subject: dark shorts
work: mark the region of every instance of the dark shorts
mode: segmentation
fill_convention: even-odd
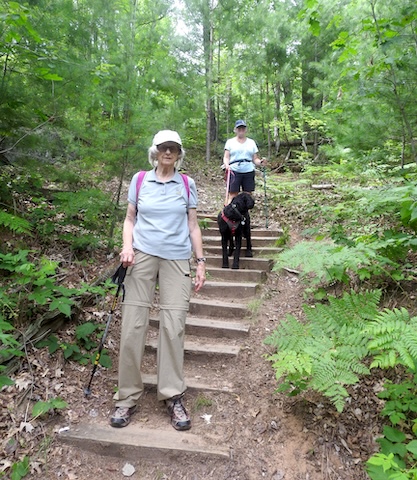
[[[231,170],[230,173],[230,179],[229,192],[233,193],[242,191],[249,192],[253,192],[255,189],[255,171],[250,172],[246,173],[238,173]]]

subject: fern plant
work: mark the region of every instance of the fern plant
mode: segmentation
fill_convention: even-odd
[[[337,245],[330,241],[304,241],[300,242],[290,249],[280,253],[275,258],[274,271],[287,267],[301,270],[301,278],[316,287],[330,284],[335,281],[349,284],[351,274],[355,274],[361,280],[369,279],[373,276],[380,275],[398,280],[405,278],[401,273],[399,264],[395,261],[390,259],[388,255],[382,254],[380,250],[389,246],[389,241],[378,240],[372,243],[359,242],[355,245]]]
[[[376,317],[378,313],[378,305],[381,294],[379,290],[357,294],[352,292],[340,298],[330,297],[329,304],[319,304],[313,307],[305,305],[303,307],[307,320],[305,324],[300,323],[295,317],[288,315],[286,320],[282,322],[272,334],[265,339],[265,343],[274,347],[276,352],[266,357],[271,362],[277,378],[282,383],[276,391],[285,392],[294,395],[309,388],[318,391],[330,399],[338,411],[342,411],[348,394],[346,386],[359,383],[359,375],[369,374],[369,370],[363,361],[367,356],[369,338],[365,328],[369,320]]]

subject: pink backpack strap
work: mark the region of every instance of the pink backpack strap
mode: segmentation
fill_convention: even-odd
[[[146,172],[146,171],[141,170],[143,171],[139,171],[137,179],[136,188],[136,202],[138,203],[139,192]]]
[[[136,184],[136,202],[138,203],[139,192],[144,178],[147,172],[142,170],[143,171],[139,171]],[[182,173],[180,173],[181,176],[186,190],[188,199],[189,199],[190,195],[190,190],[188,176]]]
[[[183,180],[185,188],[186,188],[187,194],[188,200],[190,196],[190,189],[189,185],[188,176],[186,174],[180,173],[181,176]]]

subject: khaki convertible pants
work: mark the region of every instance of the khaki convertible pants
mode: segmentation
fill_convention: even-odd
[[[124,283],[125,287],[125,296],[122,306],[122,324],[119,359],[118,390],[114,397],[117,407],[134,407],[143,392],[143,384],[140,370],[144,352],[147,333],[149,325],[149,310],[154,300],[155,286],[158,279],[160,298],[160,323],[157,356],[157,394],[158,400],[164,400],[183,393],[186,388],[183,376],[185,322],[189,306],[191,287],[190,265],[188,260],[166,260],[137,251],[134,266],[128,268]]]

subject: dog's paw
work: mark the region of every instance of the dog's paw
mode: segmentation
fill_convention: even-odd
[[[252,258],[253,256],[253,251],[251,250],[247,250],[245,254],[245,257]]]

